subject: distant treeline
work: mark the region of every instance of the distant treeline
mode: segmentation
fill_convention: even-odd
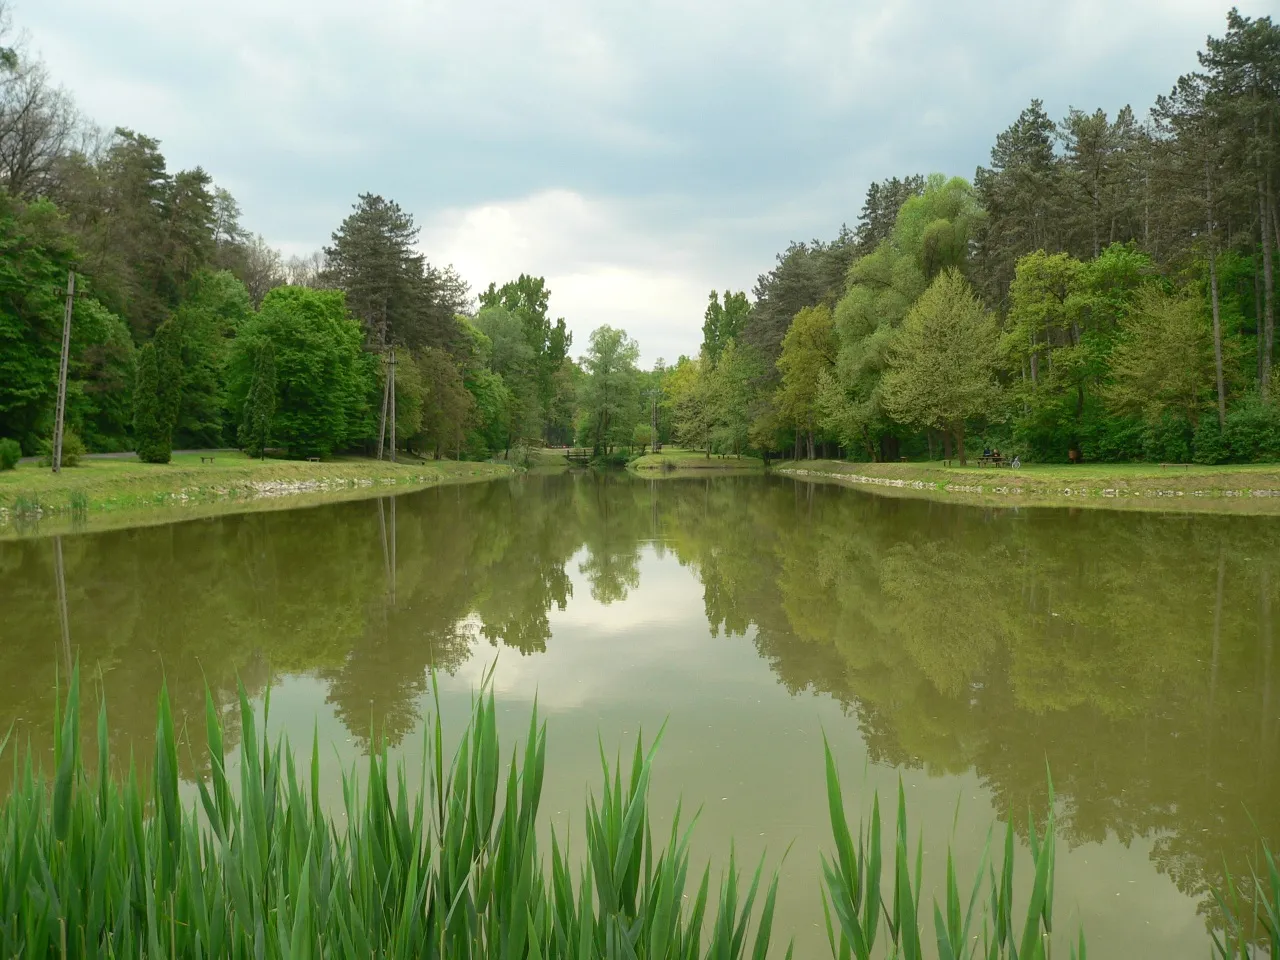
[[[376,446],[387,416],[386,376],[395,357],[395,443],[436,456],[487,457],[523,442],[578,443],[601,451],[671,440],[711,451],[887,459],[949,456],[981,443],[1030,460],[1254,461],[1280,458],[1280,416],[1273,373],[1276,257],[1280,234],[1280,27],[1230,12],[1224,37],[1208,39],[1197,72],[1181,77],[1141,120],[1127,107],[1114,116],[1074,109],[1056,123],[1036,99],[997,140],[974,179],[914,175],[872,183],[856,225],[831,240],[791,244],[751,292],[711,293],[699,356],[641,371],[637,344],[620,329],[600,326],[577,361],[564,320],[551,318],[544,279],[524,275],[473,296],[453,268],[436,266],[419,253],[413,216],[381,196],[362,194],[325,249],[288,260],[241,226],[237,202],[200,168],[170,174],[156,140],[123,128],[105,135],[80,120],[69,99],[23,49],[4,49],[0,80],[0,432],[34,453],[51,434],[67,270],[78,272],[68,414],[73,433],[92,449],[137,449],[146,459],[165,460],[172,446],[232,445],[308,456]]]

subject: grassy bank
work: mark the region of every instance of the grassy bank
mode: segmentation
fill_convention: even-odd
[[[750,456],[735,457],[713,454],[709,457],[702,451],[668,447],[658,452],[644,455],[631,462],[629,468],[639,471],[713,471],[750,470],[762,468],[763,464],[761,458]]]
[[[0,472],[0,530],[25,518],[55,519],[76,514],[131,513],[158,507],[189,507],[245,503],[268,499],[356,494],[393,487],[398,489],[438,483],[488,479],[508,475],[515,468],[501,464],[443,461],[395,463],[351,456],[323,462],[252,459],[237,451],[214,451],[212,462],[202,462],[200,453],[177,454],[169,464],[146,464],[133,459],[86,459],[56,475],[48,468],[25,462],[13,470]]]
[[[878,493],[1005,505],[1042,505],[1136,509],[1280,514],[1280,465],[1225,465],[1221,466],[1134,464],[1025,465],[1018,469],[919,463],[855,463],[826,460],[781,462],[774,467],[778,473],[853,484]]]

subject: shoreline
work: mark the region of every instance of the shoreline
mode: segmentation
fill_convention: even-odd
[[[55,477],[48,469],[29,464],[0,474],[0,538],[44,535],[53,532],[92,530],[166,522],[260,509],[278,509],[362,498],[444,484],[478,482],[515,475],[514,466],[486,462],[418,461],[393,463],[353,457],[321,462],[251,459],[240,453],[218,451],[212,464],[201,464],[199,454],[180,454],[168,465],[143,464],[135,460],[84,460]]]
[[[681,448],[673,448],[657,453],[644,454],[628,464],[626,469],[641,473],[686,473],[729,472],[761,472],[764,464],[760,458],[751,456],[740,457],[715,454],[708,458],[703,451],[692,451]]]
[[[1029,465],[1020,469],[943,466],[935,463],[856,463],[828,460],[784,461],[772,467],[772,472],[793,477],[858,486],[875,495],[923,498],[974,505],[1017,507],[1030,506],[1271,515],[1280,515],[1280,464],[1222,466],[1133,464]]]

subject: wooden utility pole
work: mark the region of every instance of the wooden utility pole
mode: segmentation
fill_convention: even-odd
[[[75,272],[70,270],[68,276],[58,389],[57,396],[52,458],[52,469],[55,474],[60,472],[62,456],[66,395],[69,359],[70,338],[75,287]]]
[[[388,389],[390,412],[390,462],[396,462],[396,412],[395,389],[395,375],[396,363],[394,346],[390,351]]]

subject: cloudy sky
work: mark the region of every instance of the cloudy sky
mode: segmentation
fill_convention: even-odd
[[[1034,96],[1056,117],[1073,107],[1114,109],[1131,102],[1140,113],[1194,63],[1205,36],[1223,32],[1227,0],[737,0],[640,0],[628,4],[566,0],[11,0],[16,22],[88,116],[104,126],[129,126],[159,139],[173,169],[201,164],[242,202],[245,224],[290,255],[321,247],[360,191],[381,192],[414,213],[422,227],[422,248],[434,263],[454,263],[475,290],[526,271],[547,276],[553,313],[567,317],[578,352],[598,324],[622,325],[640,342],[645,363],[696,351],[709,289],[748,289],[790,240],[834,236],[842,222],[854,223],[869,180],[933,170],[969,176],[987,157],[994,138]],[[1238,0],[1245,14],[1269,14],[1268,1]]]

